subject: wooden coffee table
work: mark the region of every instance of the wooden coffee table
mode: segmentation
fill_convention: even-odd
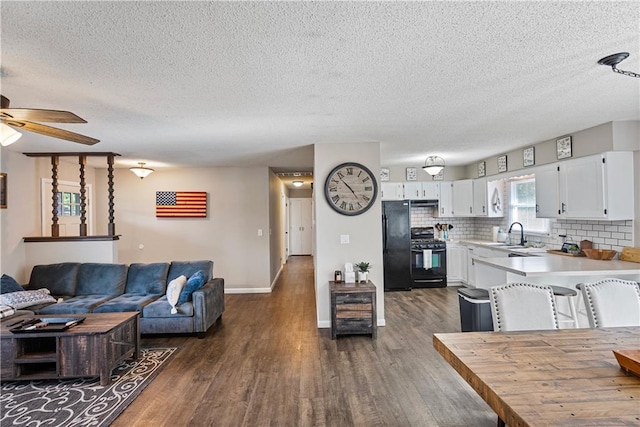
[[[108,385],[111,380],[111,371],[124,360],[131,358],[136,361],[140,353],[140,336],[138,322],[139,312],[110,313],[69,315],[34,315],[14,317],[3,320],[0,324],[0,380],[34,380],[100,376],[100,385]],[[20,319],[42,318],[49,317],[85,317],[85,321],[64,331],[52,332],[14,333],[9,331]]]

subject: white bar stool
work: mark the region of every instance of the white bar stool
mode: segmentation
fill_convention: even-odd
[[[580,298],[580,293],[573,289],[568,288],[559,286],[551,285],[551,288],[556,299],[556,307],[558,307],[557,298],[566,296],[570,312],[568,313],[557,310],[558,318],[559,323],[572,323],[574,328],[578,328],[578,317],[575,304],[574,297]]]

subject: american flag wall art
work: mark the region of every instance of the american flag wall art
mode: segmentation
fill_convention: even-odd
[[[207,215],[207,192],[173,191],[158,191],[156,194],[156,217],[193,218],[205,218]]]

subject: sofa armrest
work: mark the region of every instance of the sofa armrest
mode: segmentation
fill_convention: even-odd
[[[193,292],[192,296],[194,313],[194,332],[199,333],[205,333],[223,313],[225,308],[224,295],[224,278],[213,278],[201,288]]]

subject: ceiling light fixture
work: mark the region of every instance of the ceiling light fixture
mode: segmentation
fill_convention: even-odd
[[[296,187],[302,187],[304,183],[302,182],[304,181],[300,181],[296,180],[298,181],[293,181],[292,184]]]
[[[620,70],[615,66],[631,55],[627,52],[622,52],[610,55],[603,58],[598,61],[598,64],[603,65],[610,66],[614,72],[632,77],[640,78],[640,74],[628,71]]]
[[[18,132],[9,126],[3,123],[0,123],[0,144],[3,146],[7,146],[17,141],[22,135],[20,132]]]
[[[443,158],[439,156],[428,156],[425,161],[425,165],[422,167],[424,171],[433,176],[437,175],[443,170],[445,166],[445,162]]]
[[[141,179],[143,179],[149,175],[154,172],[154,169],[144,167],[145,163],[143,162],[138,162],[139,166],[130,168],[131,173],[132,172]]]

